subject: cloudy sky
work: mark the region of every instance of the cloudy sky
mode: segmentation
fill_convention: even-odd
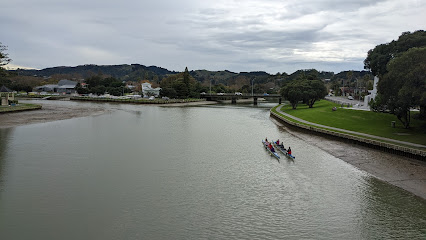
[[[426,28],[426,0],[385,0],[381,1],[365,0],[204,0],[124,0],[118,1],[100,0],[0,0],[0,42],[8,47],[9,56],[13,61],[8,67],[18,67],[42,68],[58,66],[73,66],[85,64],[97,64],[101,65],[138,63],[148,66],[154,65],[182,72],[186,66],[191,70],[204,69],[210,70],[251,71],[265,71],[269,73],[285,72],[291,73],[296,70],[313,68],[324,71],[362,70],[367,51],[382,43],[390,42],[406,31],[414,31]]]

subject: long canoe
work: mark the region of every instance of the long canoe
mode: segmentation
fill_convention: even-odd
[[[292,159],[295,159],[295,156],[292,155],[287,153],[287,150],[285,148],[281,148],[280,146],[276,144],[277,143],[273,141],[273,145],[275,146],[275,149],[277,149],[283,154],[288,157]]]
[[[279,157],[278,153],[274,152],[271,151],[267,145],[266,145],[264,140],[262,140],[262,143],[265,148],[269,153],[270,155],[276,157],[274,158],[280,159],[280,155]]]

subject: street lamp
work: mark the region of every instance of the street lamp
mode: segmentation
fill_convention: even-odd
[[[210,86],[209,93],[211,96],[211,85],[212,79],[210,79]]]

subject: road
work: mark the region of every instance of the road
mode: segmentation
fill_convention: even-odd
[[[349,104],[355,106],[357,104],[358,104],[364,108],[366,108],[367,107],[362,105],[364,105],[364,102],[362,101],[354,100],[350,100],[346,97],[338,96],[327,96],[324,98],[330,101],[335,102],[342,104],[343,103],[345,105]]]

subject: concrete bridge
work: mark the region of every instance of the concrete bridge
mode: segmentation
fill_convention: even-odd
[[[279,94],[245,94],[225,93],[221,93],[213,94],[207,93],[205,94],[200,94],[200,98],[204,98],[208,101],[210,101],[231,100],[234,105],[237,101],[237,99],[246,99],[253,98],[253,101],[254,105],[257,105],[258,98],[278,98],[279,100],[279,104],[281,104],[282,100],[282,96]]]

